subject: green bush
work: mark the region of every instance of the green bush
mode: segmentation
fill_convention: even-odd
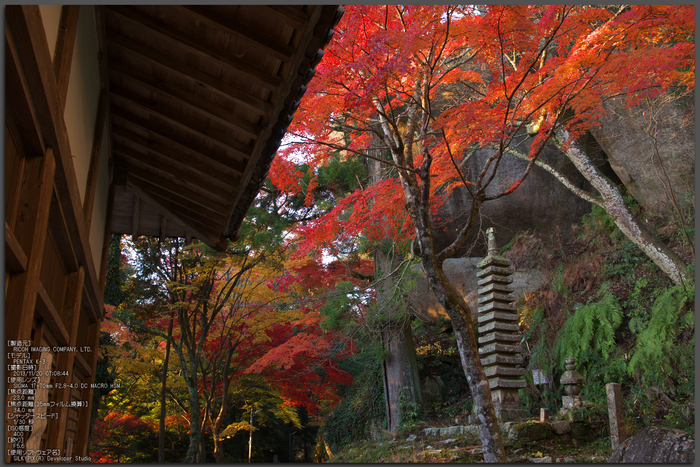
[[[646,384],[654,384],[666,387],[672,383],[674,370],[679,364],[679,349],[677,339],[683,332],[694,333],[694,312],[685,305],[694,301],[694,286],[690,286],[687,290],[678,285],[671,288],[654,302],[650,318],[646,326],[638,322],[630,323],[631,330],[637,334],[637,342],[634,353],[630,361],[629,368],[630,373],[640,373],[642,381]]]
[[[580,355],[585,352],[591,352],[599,355],[605,360],[609,359],[616,346],[615,339],[615,333],[622,321],[622,311],[616,297],[610,293],[606,293],[607,288],[603,287],[599,293],[604,295],[600,301],[589,303],[578,308],[562,327],[554,344],[553,352],[555,361],[559,363],[560,370],[564,371],[566,358],[570,356],[580,359]]]

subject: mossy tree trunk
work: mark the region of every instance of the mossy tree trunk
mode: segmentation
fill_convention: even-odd
[[[407,406],[422,407],[422,395],[414,342],[410,321],[411,317],[405,299],[401,272],[405,268],[403,255],[396,251],[396,245],[388,239],[381,247],[377,247],[374,252],[375,268],[375,286],[377,297],[376,312],[382,340],[386,353],[386,357],[382,364],[388,428],[389,431],[396,431],[406,415],[402,412]],[[380,162],[376,161],[368,161],[370,178],[375,183],[382,179]]]

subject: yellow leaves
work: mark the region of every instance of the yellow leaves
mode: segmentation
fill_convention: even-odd
[[[138,375],[148,375],[152,373],[154,369],[153,361],[144,361],[132,358],[120,358],[115,362],[117,366],[124,372],[132,373]]]
[[[230,438],[236,435],[238,432],[243,431],[249,432],[251,430],[255,431],[258,430],[247,421],[243,420],[243,421],[233,423],[227,426],[220,434],[219,439],[222,440]]]

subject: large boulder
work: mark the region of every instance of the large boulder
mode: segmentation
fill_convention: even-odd
[[[624,441],[613,453],[608,462],[613,463],[693,463],[695,450],[694,441],[694,435],[683,432],[679,430],[660,427],[650,427],[644,429],[635,436]]]
[[[470,236],[455,257],[486,256],[485,231],[494,226],[497,245],[501,246],[509,243],[518,232],[535,229],[555,235],[560,234],[565,237],[584,214],[590,212],[591,204],[575,195],[549,173],[535,165],[524,181],[513,193],[482,204],[478,218]],[[456,232],[468,218],[471,206],[471,196],[466,188],[460,187],[453,191],[438,212],[435,221],[435,246],[438,251],[446,247],[454,240]],[[507,190],[523,175],[527,163],[507,152],[499,164],[496,174],[486,193],[490,195]],[[566,176],[577,187],[590,190],[588,183],[565,156],[552,145],[547,144],[540,157]],[[480,149],[466,162],[464,172],[468,174],[468,180],[474,182],[486,160],[493,154],[493,150]],[[517,149],[527,154],[532,139],[523,135]]]
[[[666,207],[670,200],[667,192],[668,186],[681,199],[694,192],[695,144],[694,96],[687,96],[682,99],[676,99],[668,93],[651,100],[643,102],[633,107],[627,107],[622,97],[607,100],[604,105],[607,114],[600,116],[600,127],[590,129],[592,134],[607,155],[611,166],[628,190],[641,205],[651,209],[660,209]]]

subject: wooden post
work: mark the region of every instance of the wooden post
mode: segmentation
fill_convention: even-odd
[[[49,393],[50,373],[53,357],[50,352],[42,352],[40,355],[39,374],[38,383],[36,387],[34,411],[32,431],[26,443],[27,452],[37,452],[40,448],[42,435],[47,427],[47,406]],[[26,459],[26,463],[39,463],[39,456],[35,455],[31,456],[27,455]]]
[[[69,274],[66,286],[67,291],[62,315],[66,317],[66,323],[69,334],[69,346],[76,346],[81,309],[85,275],[84,267],[80,266],[77,271]],[[49,420],[47,434],[47,447],[60,450],[60,456],[66,457],[70,456],[64,451],[66,427],[69,413],[70,395],[71,391],[70,387],[55,389],[54,398],[57,403],[63,403],[54,412],[58,413],[58,418]],[[75,352],[60,352],[57,356],[56,370],[68,370],[68,376],[57,376],[55,382],[71,384],[73,381]]]
[[[624,426],[624,422],[622,406],[621,385],[617,383],[608,383],[606,386],[608,409],[609,413],[610,433],[613,452],[626,438],[626,431]]]
[[[57,42],[54,54],[53,63],[61,109],[65,109],[66,98],[68,91],[68,84],[77,31],[78,20],[80,5],[64,5],[62,9],[59,27]]]
[[[93,398],[94,388],[89,385],[81,390],[81,402],[87,402],[87,407],[83,407],[79,414],[77,434],[77,438],[74,442],[73,450],[76,456],[87,457],[88,453],[89,430],[91,421]],[[100,331],[100,322],[96,322],[88,325],[86,342],[90,345],[90,351],[86,353],[86,360],[90,368],[90,375],[86,376],[85,381],[96,381],[95,377],[97,361],[99,357],[98,351]]]

